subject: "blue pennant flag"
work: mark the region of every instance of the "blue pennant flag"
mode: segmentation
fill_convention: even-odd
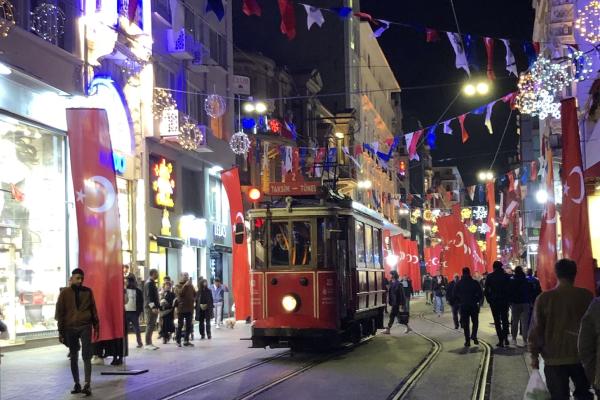
[[[527,165],[525,165],[522,170],[521,181],[522,184],[525,185],[527,184],[528,178],[530,174],[529,173],[529,166]]]
[[[484,105],[472,111],[471,113],[477,115],[481,115],[486,112],[487,106],[488,105]]]
[[[466,48],[465,51],[467,58],[469,66],[473,68],[474,70],[479,71],[479,63],[477,55],[477,49],[472,36],[473,35],[467,34],[463,36],[464,40],[464,44]]]
[[[426,139],[428,145],[431,149],[435,149],[435,144],[436,138],[435,133],[437,126],[438,125],[433,125],[435,126],[430,127],[427,132]]]
[[[349,18],[350,17],[352,12],[352,8],[348,7],[335,7],[331,9],[331,10],[337,13],[340,18],[345,19]]]
[[[536,61],[537,57],[537,55],[534,48],[532,43],[527,42],[523,45],[524,47],[524,51],[527,56],[528,60],[528,67],[532,67],[530,66]]]
[[[223,0],[207,0],[205,12],[208,13],[212,11],[215,14],[220,22],[223,18],[225,13],[224,8],[222,1]]]

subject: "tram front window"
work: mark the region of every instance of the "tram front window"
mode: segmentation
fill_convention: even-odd
[[[254,220],[254,230],[253,234],[254,250],[254,261],[255,259],[254,267],[258,269],[266,267],[267,246],[266,225],[264,218],[258,218]]]
[[[271,222],[271,236],[272,240],[271,255],[271,264],[277,266],[285,266],[289,265],[289,251],[290,247],[289,238],[289,228],[287,222]]]
[[[311,226],[310,222],[293,222],[293,242],[292,257],[293,265],[310,265],[311,261]]]

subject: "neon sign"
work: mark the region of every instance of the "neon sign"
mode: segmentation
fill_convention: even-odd
[[[150,161],[151,191],[152,190],[153,205],[158,208],[174,208],[175,202],[175,186],[174,167],[172,162],[162,157],[151,156]]]

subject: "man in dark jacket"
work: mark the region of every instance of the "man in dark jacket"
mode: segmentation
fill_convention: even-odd
[[[195,290],[190,280],[187,272],[181,274],[179,283],[175,287],[175,294],[177,298],[178,323],[176,337],[178,346],[181,347],[182,330],[184,325],[184,319],[185,321],[185,337],[184,346],[194,346],[189,340],[193,330],[193,320],[192,322],[196,294]]]
[[[152,335],[155,329],[158,316],[160,303],[158,289],[156,285],[156,281],[158,278],[158,271],[152,268],[149,272],[149,277],[144,286],[144,307],[146,322],[145,345],[145,349],[150,350],[155,350],[159,347],[152,345]]]
[[[405,302],[405,310],[406,312],[410,312],[410,303],[411,299],[414,294],[413,286],[412,284],[412,280],[406,276],[403,276],[400,282],[404,292]]]
[[[530,303],[529,302],[532,296],[530,293],[531,287],[521,266],[517,266],[514,271],[514,275],[510,280],[510,291],[509,295],[511,314],[511,326],[512,344],[517,347],[517,338],[519,330],[519,322],[521,325],[521,332],[525,345],[529,339],[527,337],[529,326]]]
[[[449,305],[451,306],[454,325],[455,329],[459,329],[459,317],[460,305],[457,300],[455,291],[457,283],[459,282],[459,275],[455,273],[453,281],[449,283],[446,293],[446,299]]]
[[[508,336],[509,330],[508,314],[509,306],[509,292],[510,276],[506,274],[500,261],[493,262],[493,272],[487,276],[485,286],[485,296],[490,306],[492,313],[497,336],[499,340],[497,347],[509,346]]]
[[[462,270],[463,274],[461,279],[456,285],[454,297],[459,304],[461,320],[464,331],[465,341],[465,347],[469,347],[471,339],[477,346],[479,343],[477,338],[478,324],[478,318],[480,305],[483,295],[480,284],[471,277],[470,269],[466,267]],[[472,323],[472,331],[470,328],[470,320]]]
[[[391,275],[392,279],[389,286],[388,295],[389,304],[391,308],[388,326],[384,332],[384,334],[390,334],[390,330],[393,325],[395,319],[399,317],[400,311],[401,306],[405,312],[406,310],[406,299],[402,285],[399,279],[399,274],[395,271],[391,271]],[[405,334],[412,330],[407,322]]]
[[[91,380],[92,336],[93,329],[95,341],[99,338],[99,321],[93,293],[90,288],[83,286],[84,274],[83,269],[75,268],[70,279],[71,286],[63,289],[60,293],[56,305],[55,318],[58,325],[59,341],[69,347],[71,370],[75,384],[71,394],[83,393],[87,396],[92,395],[90,386]],[[78,354],[80,347],[82,351],[82,356],[84,363],[85,384],[82,390],[80,383],[78,363]]]
[[[427,272],[423,278],[422,285],[423,289],[425,293],[426,300],[426,304],[432,304],[433,301],[432,296],[432,278],[429,272]]]

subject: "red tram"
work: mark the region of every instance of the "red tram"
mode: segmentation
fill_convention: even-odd
[[[248,214],[251,230],[251,299],[253,324],[252,329],[252,347],[282,347],[301,348],[307,346],[333,346],[348,340],[355,342],[383,327],[385,299],[382,238],[384,221],[377,213],[358,203],[347,201],[331,203],[313,201],[294,206],[289,202],[285,206],[250,210]]]

